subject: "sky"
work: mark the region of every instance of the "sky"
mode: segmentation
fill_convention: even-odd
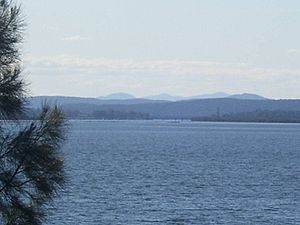
[[[255,93],[271,98],[300,98],[300,0],[294,0],[174,0],[63,0],[22,0],[23,13],[27,24],[23,48],[24,66],[24,74],[29,82],[32,95],[58,95],[95,97],[117,92],[126,92],[140,97],[162,93],[187,96],[217,92],[238,93]]]

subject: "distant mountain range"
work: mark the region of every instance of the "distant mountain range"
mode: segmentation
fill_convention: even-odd
[[[27,99],[28,107],[34,111],[41,107],[42,102],[52,105],[57,105],[63,108],[69,118],[78,119],[106,119],[111,118],[115,119],[122,118],[139,119],[143,118],[154,119],[189,119],[197,117],[207,117],[215,115],[222,115],[236,113],[260,111],[282,111],[291,112],[300,111],[300,100],[272,100],[253,94],[248,94],[230,95],[226,97],[221,97],[217,98],[217,96],[224,96],[224,93],[216,93],[212,95],[207,95],[193,96],[197,99],[184,99],[176,101],[174,100],[176,96],[162,95],[151,97],[159,100],[155,100],[151,99],[130,97],[129,99],[121,93],[115,94],[112,98],[118,97],[123,99],[109,99],[111,96],[106,96],[101,99],[97,98],[66,97],[64,96],[42,96],[32,97]],[[172,100],[161,100],[164,97]]]
[[[138,99],[158,100],[167,101],[178,101],[196,99],[203,99],[224,98],[232,98],[239,99],[258,100],[262,100],[267,98],[258,95],[249,93],[237,94],[232,95],[222,92],[215,92],[217,93],[198,95],[186,97],[180,96],[174,96],[166,93],[158,94],[159,95],[146,96]],[[124,93],[120,92],[121,93],[114,93],[106,96],[102,96],[98,97],[98,99],[105,100],[129,100],[136,99],[138,98],[128,93]]]
[[[58,105],[80,104],[101,105],[125,105],[138,104],[157,103],[161,103],[182,101],[202,99],[215,99],[230,98],[234,99],[255,100],[266,100],[266,98],[258,95],[245,93],[243,94],[230,95],[222,92],[212,93],[214,94],[200,95],[188,97],[174,96],[167,94],[162,94],[151,96],[147,96],[142,98],[138,98],[132,95],[125,93],[121,93],[116,93],[105,96],[103,96],[96,98],[75,97],[65,96],[37,96],[28,98],[28,102],[29,106],[35,108],[40,107],[42,103],[47,103],[51,105],[57,104]]]

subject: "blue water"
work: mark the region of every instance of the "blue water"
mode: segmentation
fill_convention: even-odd
[[[270,224],[275,225],[300,224],[300,125],[287,124],[205,123],[154,121],[71,121],[69,139],[63,149],[65,156],[67,174],[69,181],[66,189],[49,209],[48,224],[80,225],[153,224],[249,224],[253,225]]]

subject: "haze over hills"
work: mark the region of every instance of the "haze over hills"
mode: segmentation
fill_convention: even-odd
[[[122,100],[135,99],[136,97],[127,93],[120,92],[118,93],[113,93],[109,95],[105,96],[99,96],[98,99],[105,100]]]
[[[143,97],[146,99],[155,100],[159,100],[174,101],[178,101],[186,99],[184,98],[186,97],[178,96],[173,96],[166,93],[162,93],[162,94],[155,95]]]
[[[132,104],[153,103],[157,103],[164,102],[166,101],[159,100],[141,99],[137,98],[129,99],[109,99],[87,98],[81,97],[59,96],[34,96],[36,97],[31,97],[27,98],[27,103],[28,107],[36,108],[40,108],[42,104],[46,103],[50,105],[60,105],[58,106],[73,104],[77,104],[100,105],[124,105],[122,104],[128,105]]]
[[[173,96],[165,93],[157,95],[152,96],[148,96],[144,97],[145,99],[158,100],[175,101],[187,100],[196,99],[203,99],[220,98],[225,98],[230,96],[229,94],[222,92],[218,92],[210,94],[197,95],[188,97],[178,96]]]
[[[220,98],[225,98],[230,96],[230,94],[223,92],[215,92],[217,93],[208,94],[198,95],[190,97],[187,98],[191,99],[205,99]]]
[[[105,100],[119,100],[140,99],[158,100],[169,101],[179,101],[183,100],[200,99],[206,99],[221,98],[225,98],[246,99],[254,99],[252,100],[266,99],[266,98],[255,94],[247,93],[230,95],[230,94],[222,92],[215,92],[217,93],[199,95],[191,96],[183,97],[185,96],[174,96],[167,93],[162,93],[157,95],[147,96],[139,98],[138,98],[133,95],[127,93],[123,93],[122,92],[118,93],[115,93],[105,96],[98,97],[98,99]]]
[[[264,100],[268,99],[264,97],[259,95],[247,93],[242,93],[244,94],[237,94],[228,96],[228,98],[240,99],[249,100]]]

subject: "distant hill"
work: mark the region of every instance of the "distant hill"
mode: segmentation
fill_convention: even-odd
[[[146,113],[150,115],[150,117],[160,119],[189,119],[194,117],[205,116],[210,116],[219,112],[221,114],[248,112],[259,110],[267,110],[272,111],[276,110],[293,111],[300,111],[300,100],[249,100],[226,98],[221,98],[219,99],[204,99],[181,101],[173,102],[155,103],[151,103],[128,105],[105,105],[101,106],[101,110],[106,110],[110,109],[120,111],[133,111],[141,113]]]
[[[147,118],[158,119],[190,119],[196,117],[205,117],[218,114],[220,115],[247,112],[252,112],[257,110],[264,111],[300,111],[300,100],[275,100],[261,99],[257,100],[249,99],[224,98],[204,99],[188,100],[172,102],[168,101],[149,100],[145,99],[113,100],[104,100],[89,98],[63,97],[57,96],[51,97],[44,96],[40,97],[35,97],[28,99],[28,106],[32,108],[36,108],[40,107],[42,101],[46,101],[50,104],[57,104],[70,114],[75,115],[80,115],[80,118],[90,118],[96,111],[100,111],[105,114],[105,112],[110,111],[118,112],[118,115],[147,115]]]

